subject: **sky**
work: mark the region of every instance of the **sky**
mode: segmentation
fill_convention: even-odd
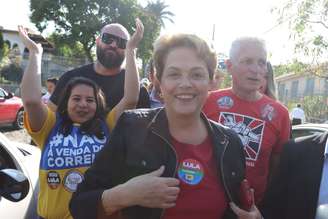
[[[285,63],[291,60],[293,56],[293,42],[289,40],[289,33],[287,24],[277,25],[277,15],[270,12],[273,7],[278,7],[287,0],[190,0],[164,0],[169,7],[168,9],[176,15],[173,17],[174,23],[166,22],[162,33],[182,32],[193,33],[198,35],[210,41],[214,46],[217,52],[228,54],[231,42],[238,37],[245,36],[256,36],[264,39],[266,43],[269,54],[269,60],[274,64],[278,64]],[[1,4],[0,11],[0,25],[7,29],[16,29],[17,25],[21,24],[30,28],[36,30],[35,26],[29,21],[30,10],[29,7],[29,0],[0,0]],[[138,0],[143,6],[148,0]],[[213,31],[215,25],[214,38]]]

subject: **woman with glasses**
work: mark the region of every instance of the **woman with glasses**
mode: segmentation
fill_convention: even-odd
[[[55,219],[65,219],[72,218],[68,208],[68,204],[72,194],[76,189],[78,184],[83,180],[85,171],[90,167],[96,154],[111,137],[110,134],[116,122],[123,111],[132,105],[136,105],[139,93],[138,74],[135,61],[135,49],[142,38],[143,34],[143,26],[140,20],[136,20],[136,31],[127,43],[125,52],[127,58],[125,80],[124,96],[121,100],[109,113],[105,113],[105,102],[103,93],[97,84],[88,78],[82,77],[76,77],[68,81],[61,93],[56,114],[41,101],[41,67],[42,47],[31,40],[23,27],[19,26],[19,34],[22,40],[29,51],[29,62],[24,74],[21,85],[22,97],[24,108],[26,112],[24,120],[25,127],[33,140],[42,151],[41,157],[39,177],[40,181],[40,188],[37,211],[40,218]]]
[[[158,80],[165,104],[163,108],[135,110],[124,112],[117,124],[110,141],[98,155],[95,162],[85,175],[85,179],[78,187],[71,200],[70,209],[74,218],[82,219],[93,218],[160,219],[194,219],[204,218],[208,219],[229,218],[256,219],[260,218],[260,214],[252,202],[253,197],[251,190],[247,211],[239,208],[244,197],[239,195],[240,187],[245,175],[245,159],[242,145],[238,136],[232,131],[208,119],[201,111],[202,107],[206,100],[216,66],[217,61],[215,52],[211,50],[207,43],[196,35],[186,34],[176,34],[161,36],[154,44],[154,61]]]

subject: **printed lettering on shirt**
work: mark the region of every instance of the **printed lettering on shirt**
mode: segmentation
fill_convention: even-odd
[[[68,171],[65,176],[63,182],[64,188],[71,192],[75,192],[77,188],[78,184],[82,182],[84,178],[82,173],[81,173],[77,170],[70,170],[72,171]]]
[[[196,185],[200,183],[203,178],[204,174],[204,170],[201,163],[199,161],[192,159],[184,159],[180,164],[178,170],[178,175],[179,179],[187,184],[192,185]]]
[[[251,161],[256,161],[258,157],[261,147],[261,141],[262,143],[265,121],[256,118],[235,113],[229,112],[221,112],[219,116],[219,120],[218,122],[234,130],[239,136],[241,140],[245,150],[246,154],[246,160]],[[245,162],[250,166],[253,166],[249,162]]]
[[[217,101],[217,105],[221,108],[226,109],[230,109],[234,104],[234,102],[232,98],[228,96],[226,96],[219,98]]]
[[[48,186],[52,189],[57,189],[61,182],[60,176],[58,172],[54,171],[49,171],[47,174],[47,180]]]
[[[108,138],[99,139],[95,136],[85,135],[78,134],[76,130],[70,134],[66,136],[62,134],[58,133],[50,137],[49,141],[45,148],[42,158],[41,163],[41,169],[49,170],[54,169],[61,169],[81,167],[85,166],[89,166],[93,163],[96,153],[100,151],[106,142]]]
[[[272,121],[273,119],[276,115],[276,111],[274,107],[270,104],[266,104],[265,106],[261,108],[261,115],[262,119],[269,121]]]

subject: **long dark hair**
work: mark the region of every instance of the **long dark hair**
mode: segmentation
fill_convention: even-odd
[[[87,121],[81,124],[81,131],[86,134],[90,135],[94,135],[101,139],[104,137],[104,134],[101,127],[101,122],[105,116],[105,106],[106,106],[104,94],[98,85],[93,81],[87,78],[83,77],[75,77],[70,79],[62,91],[59,100],[57,111],[63,120],[62,126],[59,128],[60,132],[66,136],[71,132],[73,122],[70,118],[67,111],[69,98],[71,95],[72,89],[78,85],[82,85],[81,84],[89,86],[93,89],[97,107],[94,117]]]

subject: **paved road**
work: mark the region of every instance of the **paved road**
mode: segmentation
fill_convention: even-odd
[[[27,133],[25,129],[21,129],[19,130],[11,128],[13,127],[5,126],[1,126],[0,128],[0,132],[1,132],[5,135],[11,140],[24,143],[30,143],[31,139],[29,135]]]

